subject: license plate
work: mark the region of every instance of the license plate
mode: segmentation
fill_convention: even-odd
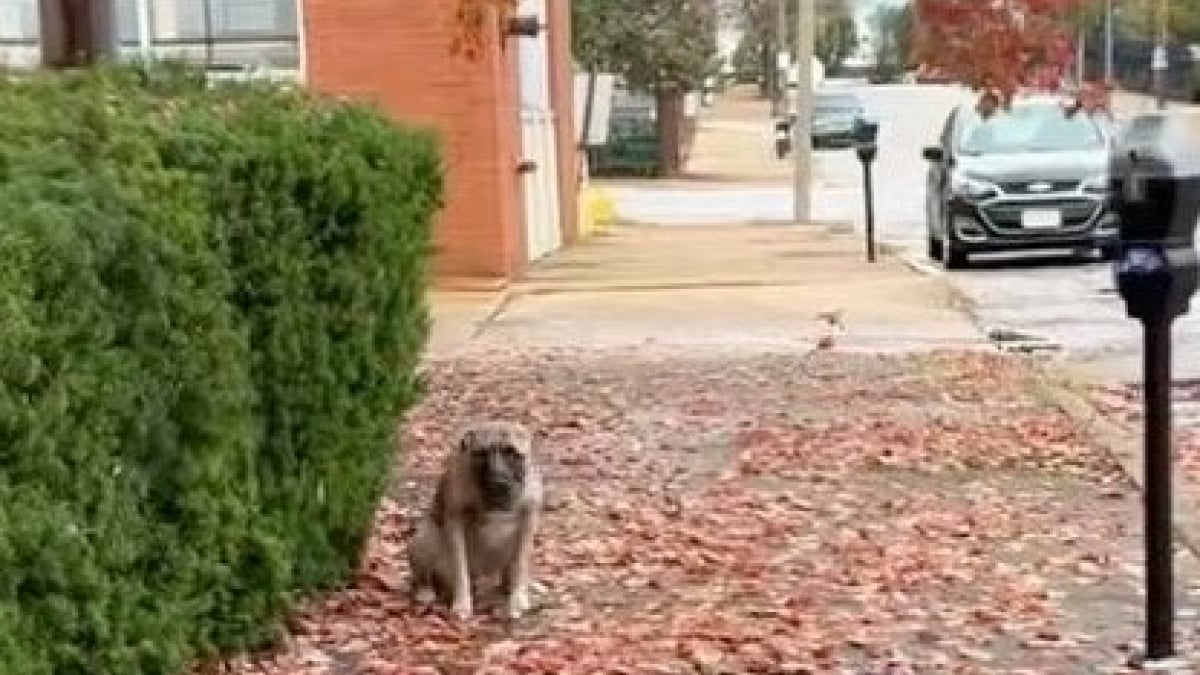
[[[1062,219],[1060,211],[1056,210],[1038,209],[1031,209],[1022,211],[1022,227],[1028,229],[1052,229],[1061,227],[1062,223]]]

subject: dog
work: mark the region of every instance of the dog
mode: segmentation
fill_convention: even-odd
[[[507,596],[507,616],[515,620],[530,609],[529,588],[534,540],[543,504],[543,487],[541,474],[533,454],[532,436],[525,427],[511,422],[491,421],[468,427],[446,461],[429,508],[418,523],[409,548],[411,591],[417,599],[431,592],[443,602],[449,602],[456,616],[465,620],[473,615],[472,580],[499,573],[501,587]]]

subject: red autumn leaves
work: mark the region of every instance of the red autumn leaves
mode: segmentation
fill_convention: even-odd
[[[1124,672],[1125,652],[1141,633],[1138,587],[1137,495],[1072,420],[1040,400],[1036,374],[1015,360],[988,354],[877,356],[838,353],[705,355],[644,348],[596,352],[490,349],[429,365],[428,396],[406,421],[398,484],[378,514],[377,527],[354,585],[310,602],[290,623],[289,638],[273,651],[236,660],[209,672],[237,675],[467,675],[620,675],[702,673],[1003,673]],[[518,419],[537,431],[550,493],[536,552],[535,611],[514,625],[487,615],[498,599],[484,592],[477,619],[463,623],[409,602],[404,547],[448,442],[461,421],[482,416]]]
[[[516,0],[457,0],[454,17],[458,28],[452,46],[452,52],[471,58],[476,57],[488,39],[485,28],[493,11],[503,17],[509,15],[516,6]]]
[[[1075,60],[1075,47],[1070,20],[1072,12],[1080,7],[1084,0],[916,0],[919,19],[917,41],[918,56],[921,61],[949,73],[957,80],[981,93],[983,109],[1005,104],[1021,90],[1053,90],[1059,88]],[[1091,108],[1100,106],[1106,97],[1105,89],[1089,83],[1080,94],[1081,105]]]

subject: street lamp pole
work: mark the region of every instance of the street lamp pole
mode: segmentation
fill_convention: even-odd
[[[1105,21],[1104,30],[1105,34],[1104,59],[1104,79],[1105,85],[1111,87],[1113,83],[1114,75],[1114,19],[1113,0],[1106,0],[1105,13]]]
[[[793,130],[794,156],[794,220],[796,224],[807,224],[811,219],[811,171],[812,153],[811,130],[813,110],[813,62],[815,47],[815,15],[814,0],[797,0],[799,4],[797,28],[797,53],[795,66],[797,71],[796,114]]]

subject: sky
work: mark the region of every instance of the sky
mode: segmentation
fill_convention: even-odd
[[[860,30],[864,31],[869,29],[868,17],[873,13],[876,7],[884,4],[903,5],[906,0],[854,0],[856,20],[859,22]]]
[[[853,0],[856,20],[861,34],[870,30],[870,23],[868,19],[878,6],[886,4],[897,5],[903,5],[907,0]],[[736,48],[739,32],[735,29],[721,30],[719,39],[722,53],[729,54]]]

